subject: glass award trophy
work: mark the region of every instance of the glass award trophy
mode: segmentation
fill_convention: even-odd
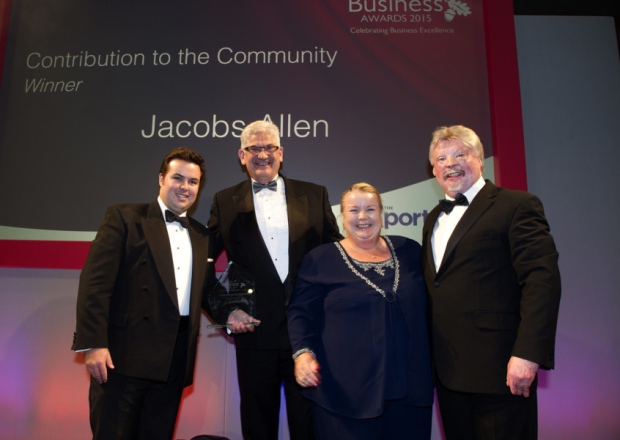
[[[208,302],[211,309],[212,316],[217,323],[226,322],[230,313],[236,310],[242,310],[253,318],[255,315],[255,283],[253,277],[244,269],[232,261],[229,261],[226,267],[219,277],[217,283],[211,290],[208,295]],[[208,325],[207,328],[225,328],[230,327],[230,324],[217,324],[213,325]],[[246,323],[246,325],[258,325],[258,323]]]

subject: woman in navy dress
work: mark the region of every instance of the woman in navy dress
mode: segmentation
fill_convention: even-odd
[[[294,353],[296,381],[304,388],[304,395],[312,401],[316,439],[430,439],[433,396],[426,314],[426,292],[420,264],[420,245],[412,239],[396,236],[381,236],[383,209],[380,193],[368,183],[357,183],[341,196],[340,206],[347,237],[341,241],[317,247],[305,257],[288,312],[289,332]]]

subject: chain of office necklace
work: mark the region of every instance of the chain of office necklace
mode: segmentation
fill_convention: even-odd
[[[335,244],[340,252],[345,262],[351,271],[356,275],[367,283],[371,287],[381,294],[385,299],[386,295],[385,291],[380,288],[357,270],[353,265],[341,244],[335,241]],[[393,292],[396,293],[399,282],[399,262],[390,239],[387,237],[383,237],[390,249],[393,258],[395,263],[395,274],[393,288]]]

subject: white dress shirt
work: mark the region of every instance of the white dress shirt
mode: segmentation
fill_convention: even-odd
[[[176,286],[176,290],[180,315],[185,316],[189,315],[193,255],[191,243],[188,230],[175,221],[170,223],[166,221],[166,226],[172,254]],[[160,197],[157,198],[165,220],[165,212],[167,208]],[[185,217],[187,213],[183,213],[179,216]]]
[[[436,271],[438,271],[442,261],[448,241],[458,223],[464,214],[468,206],[456,205],[449,215],[442,211],[439,215],[433,229],[431,240],[433,254]],[[481,177],[463,194],[470,204],[485,184],[483,177]],[[446,195],[446,199],[453,201],[455,199]]]
[[[253,194],[256,218],[262,236],[277,271],[282,282],[287,278],[289,266],[289,233],[287,209],[284,180],[278,175],[275,179],[277,184],[276,191],[265,189]]]

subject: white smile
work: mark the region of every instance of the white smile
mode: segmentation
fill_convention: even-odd
[[[465,174],[461,171],[455,171],[453,172],[447,173],[444,175],[446,179],[447,178],[453,178],[462,176]]]

